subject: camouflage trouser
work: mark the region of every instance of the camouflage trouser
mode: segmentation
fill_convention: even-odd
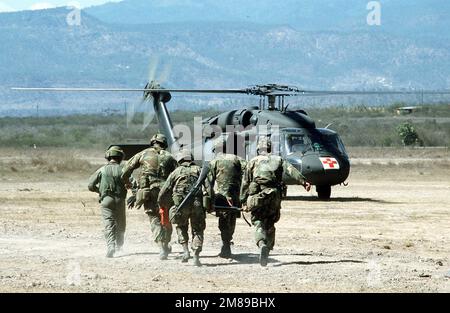
[[[218,211],[215,215],[219,218],[218,225],[223,243],[228,244],[232,241],[235,230],[236,224],[236,220],[240,215],[240,213],[232,212],[233,211],[228,212],[224,211]],[[226,199],[224,195],[216,194],[215,205],[222,206],[230,206]],[[232,200],[232,204],[239,207],[238,193]]]
[[[152,235],[154,241],[158,243],[158,242],[169,243],[171,239],[172,231],[172,227],[165,227],[161,225],[161,217],[159,213],[159,208],[157,202],[159,192],[159,188],[152,188],[150,194],[149,200],[144,203],[144,209],[149,218]]]
[[[175,216],[175,207],[172,207],[169,212],[170,218],[175,225],[176,223],[176,229],[178,237],[178,241],[180,244],[189,243],[189,237],[188,233],[189,221],[191,226],[192,240],[192,250],[200,252],[202,249],[204,238],[204,231],[206,227],[206,213],[202,205],[201,198],[196,198],[195,200],[188,204],[180,211]],[[174,199],[174,203],[178,204],[182,201],[176,201],[180,199]]]
[[[115,198],[107,196],[101,202],[103,222],[104,222],[104,233],[108,248],[112,248],[121,247],[124,242],[124,236],[126,227],[125,198]]]
[[[260,246],[263,242],[272,250],[275,243],[275,231],[276,233],[275,223],[279,221],[280,217],[281,201],[281,195],[280,191],[274,188],[266,188],[257,194],[249,197],[247,203],[248,207],[252,212],[251,220],[253,225],[255,226],[255,240],[257,245]]]
[[[235,212],[222,212],[217,214],[219,218],[218,225],[218,227],[221,233],[221,238],[223,242],[224,243],[228,244],[232,241],[234,232],[235,230],[237,215]]]

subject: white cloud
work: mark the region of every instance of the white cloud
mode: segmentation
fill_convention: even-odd
[[[9,5],[0,3],[0,12],[11,12],[16,11],[15,9],[10,6]]]
[[[110,2],[119,2],[124,0],[39,0],[0,0],[0,12],[10,12],[24,10],[38,10],[51,8],[68,6],[73,7],[77,7],[81,6],[83,8],[95,5],[99,5]]]
[[[32,5],[30,8],[30,10],[40,10],[53,8],[57,7],[55,5],[47,2],[40,2],[42,3],[37,3]]]

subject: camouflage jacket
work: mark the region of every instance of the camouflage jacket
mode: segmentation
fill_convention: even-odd
[[[88,187],[90,191],[99,193],[100,198],[99,200],[100,202],[107,196],[126,199],[127,191],[123,182],[121,178],[122,170],[123,166],[111,160],[107,165],[103,166],[99,169],[90,177]]]
[[[127,162],[123,169],[122,178],[125,183],[129,183],[130,177],[132,173],[135,169],[140,168],[141,172],[138,182],[138,189],[148,188],[152,185],[157,184],[160,188],[171,172],[173,172],[177,166],[177,162],[168,151],[153,148],[149,148],[137,154]]]
[[[239,195],[243,173],[246,166],[246,161],[243,159],[233,154],[228,154],[220,153],[209,163],[210,169],[207,182],[208,186],[206,187],[211,189],[210,194],[213,189],[215,194],[219,194],[228,199],[235,199],[239,200]]]
[[[182,200],[189,193],[196,183],[200,175],[201,168],[193,163],[188,162],[184,162],[170,174],[160,191],[158,198],[158,203],[160,207],[166,207],[167,205],[163,200],[168,198],[171,194],[175,205],[179,205]],[[206,193],[206,189],[203,185],[203,190],[200,190],[196,196],[199,197]]]
[[[241,194],[241,202],[245,203],[249,195],[252,195],[257,193],[265,188],[277,188],[281,192],[283,172],[284,172],[293,178],[297,180],[299,184],[305,184],[305,177],[293,166],[288,162],[285,161],[279,156],[268,154],[262,154],[264,155],[259,155],[254,158],[248,163],[242,179]]]

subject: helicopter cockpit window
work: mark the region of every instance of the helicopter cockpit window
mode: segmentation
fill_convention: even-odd
[[[346,154],[346,151],[343,143],[339,136],[336,134],[329,134],[331,135],[326,134],[328,135],[323,135],[323,138],[325,142],[331,145],[337,150],[343,154]]]
[[[286,149],[288,153],[303,152],[304,152],[306,146],[305,137],[303,134],[286,134]]]

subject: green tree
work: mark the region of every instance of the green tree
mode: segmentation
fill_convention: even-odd
[[[409,122],[405,122],[397,127],[397,132],[401,139],[403,144],[406,146],[411,146],[420,143],[420,140],[418,134],[413,125]]]

